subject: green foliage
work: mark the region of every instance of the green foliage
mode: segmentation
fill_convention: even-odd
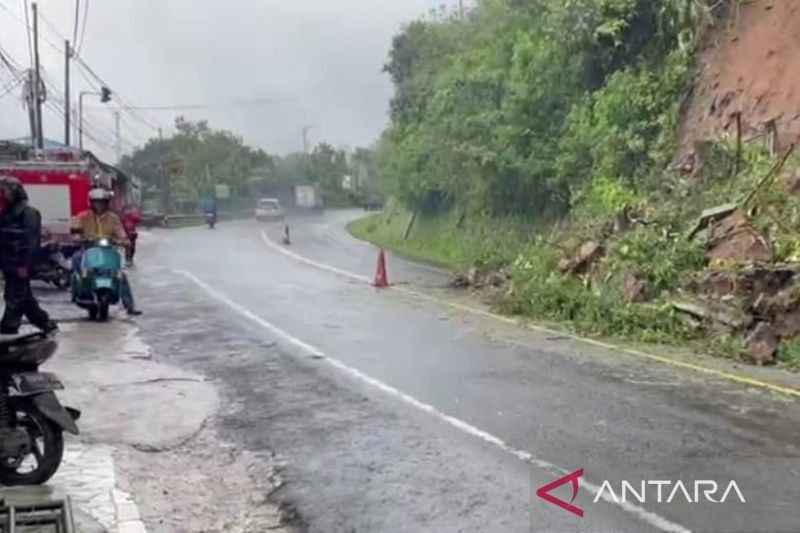
[[[379,160],[387,191],[415,211],[440,212],[455,206],[474,212],[535,218],[563,216],[575,202],[575,193],[591,187],[594,179],[619,181],[635,192],[643,189],[648,178],[666,164],[682,97],[690,80],[691,48],[699,23],[709,16],[711,0],[480,0],[466,21],[443,14],[411,23],[395,37],[386,68],[396,88],[391,108],[392,123],[380,142]]]
[[[483,268],[495,268],[510,263],[517,255],[519,247],[530,241],[532,233],[530,225],[521,220],[480,217],[463,220],[456,211],[436,216],[418,216],[407,238],[405,232],[412,214],[401,205],[391,202],[382,215],[375,215],[353,222],[348,229],[355,236],[400,252],[408,256],[457,268],[476,266]]]
[[[585,215],[599,219],[607,219],[626,209],[635,207],[645,199],[638,195],[622,182],[605,177],[598,177],[588,185],[584,195],[580,197],[579,206],[579,214]]]
[[[326,143],[320,143],[309,153],[292,153],[284,157],[270,156],[260,149],[247,146],[241,138],[228,131],[210,129],[206,121],[190,122],[180,117],[175,122],[176,132],[173,136],[162,139],[153,139],[120,161],[121,168],[139,177],[150,190],[160,189],[165,172],[172,164],[179,168],[178,175],[172,177],[173,193],[181,203],[191,205],[211,194],[216,184],[225,184],[230,187],[234,196],[244,199],[271,193],[277,190],[290,190],[291,186],[299,184],[311,184],[320,186],[328,205],[350,205],[352,200],[347,192],[342,189],[343,176],[350,175],[368,190],[373,186],[370,180],[377,179],[378,172],[374,150],[359,148],[352,154],[352,165],[344,150],[334,148]]]
[[[639,65],[616,72],[609,77],[604,87],[597,91],[583,103],[574,107],[567,121],[565,134],[561,141],[561,148],[557,163],[558,170],[563,179],[579,187],[584,184],[590,188],[598,181],[607,187],[612,180],[639,191],[647,189],[651,184],[647,179],[653,172],[662,170],[672,155],[672,139],[677,127],[681,97],[689,80],[689,69],[679,54],[667,58],[661,67],[654,69]]]
[[[430,255],[457,257],[459,263],[491,267],[510,266],[512,279],[505,310],[542,319],[568,321],[584,333],[663,341],[694,336],[667,305],[625,304],[619,287],[630,271],[645,279],[650,298],[676,288],[683,274],[705,266],[706,258],[700,243],[684,239],[685,226],[733,185],[721,175],[708,181],[718,196],[713,200],[680,181],[671,181],[665,170],[672,156],[680,109],[693,77],[693,55],[699,32],[728,3],[711,0],[479,0],[466,20],[441,14],[410,24],[395,38],[386,68],[395,86],[390,125],[379,143],[377,158],[386,191],[421,217],[423,230],[415,230],[409,240],[391,236],[384,219],[373,219],[365,229],[373,239]],[[607,224],[621,214],[640,210],[649,223],[608,239],[608,253],[585,280],[558,274],[555,263],[588,238],[608,237]],[[762,160],[746,152],[740,171],[757,172]],[[463,226],[440,225],[458,215],[469,222]],[[534,237],[541,228],[552,228],[550,238]],[[665,194],[677,194],[679,202],[660,201]],[[728,146],[723,148],[719,160],[730,162]],[[569,233],[579,242],[566,244]]]
[[[675,288],[682,273],[694,271],[704,267],[707,261],[703,247],[695,240],[690,241],[682,235],[671,235],[647,229],[642,229],[624,234],[611,245],[608,269],[614,272],[625,272],[634,271],[645,277],[651,296],[658,296],[664,291],[668,291]]]
[[[259,174],[266,178],[273,177],[273,159],[262,150],[245,145],[242,139],[228,131],[212,130],[205,121],[194,123],[179,117],[175,122],[176,132],[172,137],[161,139],[152,139],[132,154],[124,157],[120,162],[121,169],[138,176],[147,186],[160,188],[166,167],[175,163],[180,169],[179,175],[173,179],[173,192],[178,199],[187,202],[196,202],[212,192],[215,184],[228,184],[235,195],[244,196],[248,194],[247,182],[254,175]]]
[[[778,354],[778,361],[786,365],[791,369],[796,370],[800,370],[800,338],[796,338],[783,343]]]
[[[560,274],[554,267],[559,254],[543,243],[539,243],[521,254],[511,269],[512,284],[504,304],[504,310],[541,319],[569,322],[579,332],[592,335],[612,336],[656,342],[692,338],[694,333],[683,324],[667,305],[636,305],[623,302],[618,289],[614,283],[605,283],[594,289],[589,289],[578,279]]]

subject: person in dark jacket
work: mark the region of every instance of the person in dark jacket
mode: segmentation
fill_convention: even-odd
[[[56,330],[57,326],[39,305],[31,290],[30,276],[41,239],[41,214],[28,204],[28,197],[21,183],[15,178],[7,176],[0,176],[0,263],[5,281],[4,296],[5,308],[0,325],[0,334],[14,334],[18,333],[24,315],[30,323],[43,331],[50,332]]]

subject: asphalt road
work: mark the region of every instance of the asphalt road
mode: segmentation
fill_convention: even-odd
[[[443,272],[390,257],[391,280],[407,290],[376,290],[363,281],[373,275],[376,249],[349,237],[343,227],[351,213],[291,220],[292,246],[280,251],[281,226],[245,222],[159,233],[143,250],[135,289],[145,313],[142,332],[160,353],[171,353],[170,362],[200,371],[216,381],[225,402],[224,423],[229,439],[254,451],[273,450],[285,463],[285,486],[274,496],[296,511],[310,531],[330,532],[497,531],[799,531],[800,411],[797,401],[579,343],[562,337],[524,331],[484,315],[456,310],[434,299],[447,296]],[[725,503],[709,503],[688,503],[682,491],[669,503],[657,501],[656,486],[650,485],[643,503],[628,494],[627,504],[602,499],[594,504],[595,492],[608,479],[619,497],[622,480],[639,490],[642,481],[683,481],[692,499],[695,480],[715,480],[724,488],[734,479],[747,503],[730,494]],[[575,504],[585,512],[582,519],[534,496],[536,489],[582,467],[585,471]],[[568,502],[572,495],[569,483],[552,493]]]

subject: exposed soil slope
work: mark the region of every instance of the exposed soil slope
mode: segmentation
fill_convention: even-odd
[[[680,137],[681,152],[686,153],[694,141],[735,133],[734,112],[741,111],[745,134],[750,136],[764,130],[767,121],[776,119],[779,143],[785,145],[800,138],[800,20],[800,0],[752,0],[745,3],[715,30],[711,32],[699,57],[700,74],[682,126]]]

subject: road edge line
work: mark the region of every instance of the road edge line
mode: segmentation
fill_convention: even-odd
[[[713,376],[717,378],[795,398],[800,398],[800,389],[782,385],[712,367],[680,360],[577,335],[566,331],[562,331],[524,322],[515,318],[451,301],[404,287],[390,286],[393,290],[465,312],[494,319],[507,324],[543,333],[565,337],[575,341],[645,359],[673,367]],[[310,259],[283,248],[269,238],[265,230],[260,230],[261,236],[266,246],[304,264],[354,280],[371,284],[371,279],[348,271]]]
[[[223,303],[236,312],[279,337],[354,379],[379,390],[391,397],[434,417],[444,423],[516,457],[520,460],[538,468],[563,475],[570,472],[544,460],[536,458],[529,452],[515,448],[496,436],[453,416],[447,414],[430,404],[426,403],[343,362],[326,354],[320,349],[298,338],[252,312],[243,306],[235,302],[190,272],[173,268],[174,272],[190,280],[213,298]],[[616,506],[646,523],[666,533],[692,533],[690,530],[655,513],[626,501],[618,501],[604,490],[600,496],[605,503]],[[591,492],[600,493],[601,487],[581,478],[578,484]]]

